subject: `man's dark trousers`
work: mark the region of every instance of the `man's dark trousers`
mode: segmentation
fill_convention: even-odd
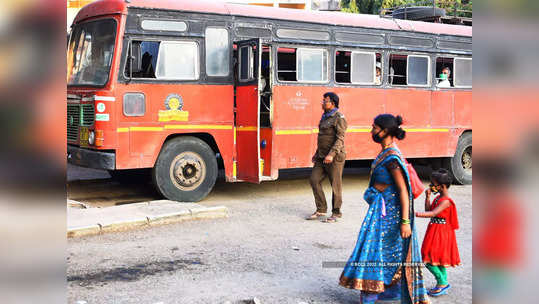
[[[313,190],[317,212],[322,213],[327,213],[327,205],[321,182],[327,177],[328,177],[332,187],[332,213],[335,215],[342,215],[340,210],[342,203],[342,174],[345,162],[345,156],[339,155],[333,159],[332,163],[324,164],[322,159],[317,159],[315,162],[310,179],[310,183]],[[341,161],[337,161],[338,158]],[[341,152],[340,154],[345,154]]]

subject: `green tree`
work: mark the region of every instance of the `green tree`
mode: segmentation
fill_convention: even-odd
[[[369,14],[377,14],[381,11],[379,10],[407,5],[412,6],[431,6],[433,2],[432,0],[342,0],[341,5],[343,12]],[[435,2],[437,7],[446,9],[447,13],[452,15],[454,11],[455,7],[460,10],[465,10],[472,11],[472,0],[436,0]],[[464,12],[460,12],[456,15],[460,16],[471,15]]]
[[[378,14],[381,8],[386,8],[393,7],[405,4],[405,3],[411,1],[403,0],[342,0],[341,5],[343,12],[355,13],[370,14]]]

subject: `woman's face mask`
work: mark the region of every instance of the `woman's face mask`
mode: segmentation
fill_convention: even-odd
[[[380,134],[383,130],[378,131],[377,133],[373,133],[372,136],[373,141],[377,143],[382,143],[383,139],[387,136],[381,137]]]
[[[443,80],[447,80],[448,79],[448,75],[445,73],[441,73],[440,75],[439,73],[439,78]]]

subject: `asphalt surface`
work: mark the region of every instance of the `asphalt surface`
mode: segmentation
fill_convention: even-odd
[[[294,170],[283,173],[278,181],[255,185],[244,183],[234,184],[219,182],[208,198],[199,203],[206,206],[223,205],[229,207],[230,217],[225,219],[204,220],[68,240],[68,303],[223,303],[257,298],[263,303],[359,303],[359,291],[342,288],[337,284],[342,268],[322,268],[322,262],[346,262],[354,247],[367,206],[362,197],[368,181],[368,170],[346,168],[344,180],[343,207],[344,219],[332,224],[302,219],[314,211],[314,203],[308,180],[310,170]],[[447,295],[432,299],[432,303],[472,303],[472,186],[452,186],[450,192],[457,205],[461,227],[456,233],[463,266],[448,269],[448,278],[453,287]],[[106,201],[107,197],[115,197],[115,189],[132,194],[136,201],[139,191],[152,191],[150,185],[126,185],[111,181],[107,173],[68,167],[68,176],[71,185],[83,182],[97,184],[104,205],[115,205],[115,200]],[[428,220],[418,219],[418,236],[422,240]],[[433,276],[425,269],[424,274],[429,288],[435,284]],[[423,210],[423,195],[415,202],[416,210]],[[326,197],[331,198],[330,187],[326,185]],[[87,197],[97,197],[89,189]],[[77,195],[84,195],[83,186]],[[71,197],[75,196],[70,185]],[[104,180],[81,180],[99,178]]]

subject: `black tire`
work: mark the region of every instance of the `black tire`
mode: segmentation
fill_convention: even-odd
[[[218,172],[216,156],[210,146],[203,141],[195,137],[187,136],[172,139],[166,142],[159,155],[153,170],[153,178],[154,184],[161,195],[168,199],[183,202],[197,202],[205,198],[210,192],[215,184]]]
[[[412,7],[408,7],[404,8],[404,7],[396,9],[392,14],[392,17],[396,19],[419,20],[427,18],[438,17],[446,15],[446,11],[442,8],[438,8],[419,6]]]
[[[446,166],[453,176],[453,180],[455,184],[472,184],[472,132],[467,132],[462,135],[459,139],[456,151],[454,157],[448,159]]]

